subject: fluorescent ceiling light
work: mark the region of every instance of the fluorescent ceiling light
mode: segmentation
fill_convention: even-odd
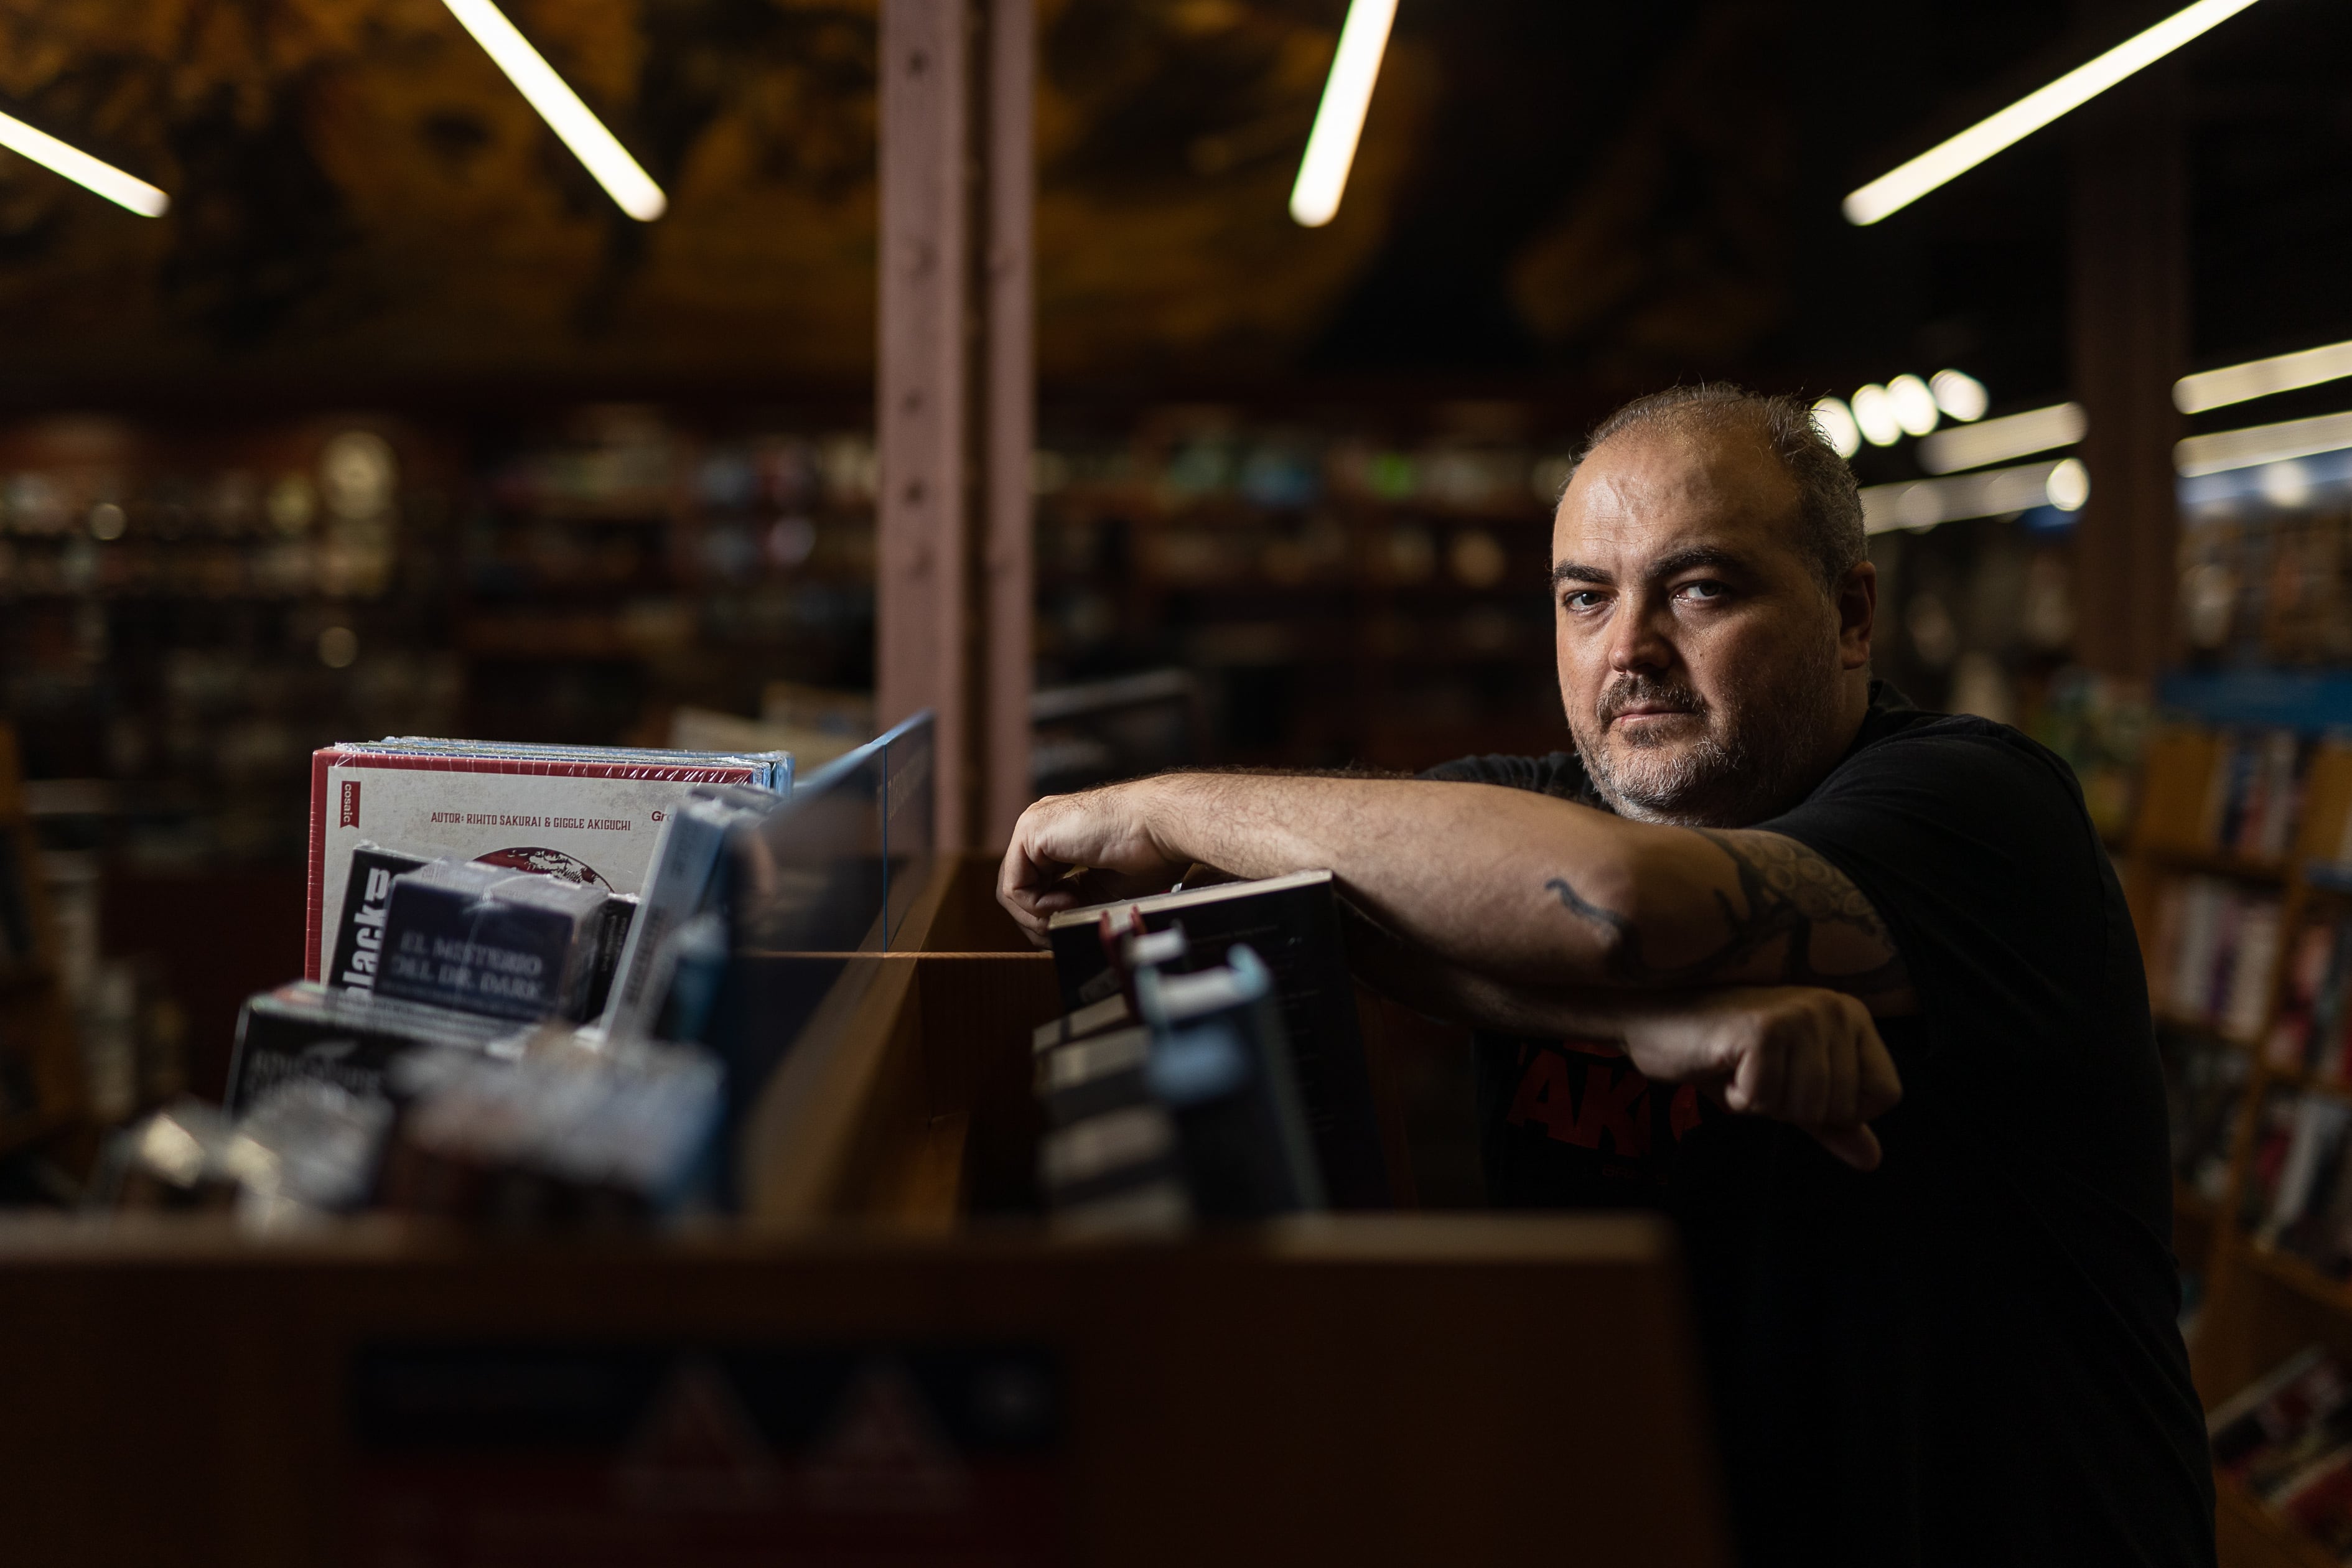
[[[1955,369],[1947,368],[1933,374],[1928,383],[1937,404],[1945,415],[1963,423],[1973,422],[1982,417],[1989,406],[1989,395],[1983,384],[1975,378]]]
[[[5,113],[0,113],[0,144],[133,213],[151,217],[162,216],[170,208],[168,194]]]
[[[2045,496],[2049,505],[2064,511],[2079,510],[2087,501],[2090,492],[2090,479],[2086,466],[2078,458],[2069,458],[2059,461],[2052,471],[2045,484]]]
[[[2179,475],[2188,478],[2352,448],[2352,411],[2242,429],[2189,437],[2175,445],[2175,466]]]
[[[1890,447],[1902,437],[1902,426],[1896,416],[1892,397],[1885,386],[1873,383],[1856,390],[1851,400],[1852,415],[1864,437],[1875,447]]]
[[[1950,478],[1870,486],[1861,489],[1866,532],[1878,533],[1899,528],[1925,529],[1948,521],[2018,512],[2050,504],[2064,510],[2077,510],[2089,498],[2088,474],[2078,460],[2068,458]]]
[[[1352,0],[1294,187],[1289,210],[1295,221],[1305,227],[1322,226],[1336,215],[1353,160],[1394,16],[1397,0]]]
[[[636,162],[490,0],[444,0],[447,7],[624,211],[639,221],[649,222],[664,215],[667,198]]]
[[[1842,400],[1833,396],[1825,396],[1813,403],[1811,410],[1815,423],[1841,458],[1851,458],[1862,444],[1861,432],[1847,405]]]
[[[2253,4],[2255,0],[2200,0],[1849,195],[1843,205],[1845,216],[1857,226],[1874,224],[2060,117]]]
[[[1916,437],[1925,437],[1937,426],[1940,412],[1927,384],[1916,375],[1906,374],[1893,378],[1887,384],[1887,394],[1897,423],[1905,433]]]
[[[2174,390],[2175,405],[2184,414],[2194,414],[2282,392],[2298,389],[2352,375],[2352,342],[2334,344],[2190,374],[2177,382]]]
[[[1938,432],[1922,442],[1917,451],[1921,466],[1932,474],[1946,474],[2005,461],[2079,442],[2086,430],[2086,416],[2082,405],[2071,402]]]

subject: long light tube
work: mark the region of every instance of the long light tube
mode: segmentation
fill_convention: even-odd
[[[2194,414],[2290,390],[2294,390],[2352,375],[2352,341],[2193,374],[2176,382],[2173,396],[2177,407],[2184,414]]]
[[[445,4],[564,143],[571,149],[626,215],[647,223],[664,215],[667,198],[636,162],[490,0],[445,0]]]
[[[1336,216],[1358,145],[1394,16],[1397,0],[1352,0],[1290,199],[1290,216],[1304,227],[1322,226]]]
[[[2352,448],[2352,411],[2240,429],[2189,437],[2175,444],[2175,467],[2180,476],[2192,478],[2232,469]]]
[[[1955,477],[1866,487],[1860,491],[1866,531],[1874,534],[1899,528],[1929,528],[1944,522],[2021,511],[2046,505],[2068,511],[2080,510],[2089,497],[2088,474],[2078,459],[2067,458]]]
[[[1873,225],[1999,153],[2254,4],[2256,0],[2200,0],[1845,196],[1843,215],[1855,226]]]
[[[1921,465],[1931,474],[1946,474],[2005,461],[2079,442],[2086,430],[2086,415],[2080,405],[2070,402],[1941,431],[1923,441],[1917,452]]]
[[[0,145],[136,214],[152,217],[163,216],[171,205],[168,194],[6,114],[0,112]]]

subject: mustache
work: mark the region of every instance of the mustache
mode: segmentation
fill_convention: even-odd
[[[1627,709],[1639,704],[1704,715],[1708,706],[1694,689],[1682,682],[1642,675],[1631,675],[1604,691],[1596,706],[1596,717],[1604,727]]]

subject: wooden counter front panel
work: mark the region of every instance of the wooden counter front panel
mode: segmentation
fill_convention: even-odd
[[[1148,1564],[1562,1561],[1714,1563],[1727,1561],[1679,1282],[1663,1228],[1637,1219],[1348,1220],[1176,1247],[1069,1247],[1029,1238],[733,1240],[630,1249],[496,1248],[380,1229],[300,1250],[192,1241],[184,1226],[156,1247],[0,1233],[0,1472],[8,1476],[10,1559],[27,1563],[285,1564],[389,1563],[355,1533],[348,1378],[363,1347],[495,1344],[872,1351],[1038,1346],[1059,1365],[1067,1412],[1052,1487],[1068,1563]]]

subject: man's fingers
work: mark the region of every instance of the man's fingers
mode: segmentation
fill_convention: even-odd
[[[1869,1121],[1893,1109],[1903,1098],[1903,1089],[1896,1068],[1874,1023],[1867,1023],[1857,1054],[1856,1120]]]
[[[1863,1069],[1859,1056],[1866,1047],[1863,1037],[1850,1033],[1833,1042],[1827,1055],[1824,1100],[1821,1121],[1828,1125],[1848,1125],[1865,1120],[1858,1108],[1858,1088]]]
[[[1818,1127],[1828,1120],[1825,1113],[1828,1099],[1829,1058],[1832,1053],[1832,1044],[1818,1028],[1810,1028],[1785,1050],[1788,1066],[1780,1114],[1786,1120],[1803,1127]]]
[[[1875,1134],[1866,1123],[1843,1127],[1826,1127],[1811,1130],[1811,1135],[1833,1155],[1857,1171],[1867,1172],[1874,1170],[1882,1159],[1882,1148]]]

